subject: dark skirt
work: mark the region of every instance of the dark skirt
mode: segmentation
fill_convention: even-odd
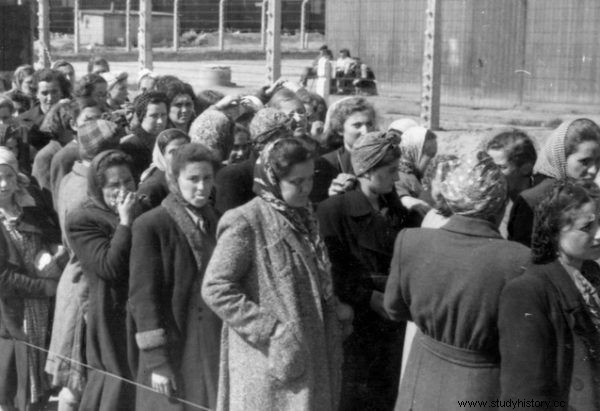
[[[459,405],[459,401],[486,401],[491,402],[500,398],[500,370],[499,363],[485,355],[477,352],[463,349],[439,342],[425,335],[421,331],[417,331],[411,349],[407,365],[401,383],[395,410],[400,411],[463,410]],[[470,408],[476,410],[490,409],[489,408]]]

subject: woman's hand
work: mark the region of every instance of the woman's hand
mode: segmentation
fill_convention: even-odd
[[[121,194],[117,200],[117,209],[119,216],[120,220],[120,224],[126,226],[130,226],[133,220],[134,214],[134,208],[136,201],[136,196],[134,192],[128,192],[121,196]]]
[[[340,322],[342,326],[342,331],[344,339],[353,333],[353,326],[354,312],[351,306],[347,304],[341,303],[336,297],[336,311],[337,317]]]
[[[330,186],[328,191],[328,195],[331,196],[343,193],[352,190],[356,186],[357,180],[355,176],[351,174],[344,173],[340,173],[332,182]]]
[[[370,298],[370,308],[374,311],[380,316],[385,319],[389,319],[389,317],[383,306],[384,296],[382,292],[377,291],[373,291]]]
[[[165,395],[171,397],[173,393],[177,391],[177,387],[174,378],[170,378],[154,372],[151,375],[151,385],[153,389],[157,392]]]
[[[218,110],[225,110],[232,107],[239,105],[240,101],[240,100],[239,96],[230,95],[226,95],[226,96],[216,103],[213,107]]]
[[[425,216],[431,209],[432,207],[424,201],[413,197],[408,196],[404,196],[401,198],[401,202],[404,207],[409,210],[418,212],[421,216]]]

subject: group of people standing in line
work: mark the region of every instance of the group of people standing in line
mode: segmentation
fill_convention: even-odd
[[[280,81],[244,97],[226,96],[209,89],[196,94],[190,85],[175,77],[144,71],[138,76],[138,95],[129,103],[126,73],[113,73],[104,59],[92,59],[87,74],[77,80],[69,62],[56,62],[53,69],[18,68],[14,76],[14,88],[0,99],[0,410],[42,410],[53,393],[57,394],[60,410],[459,410],[459,401],[532,400],[542,409],[600,409],[600,283],[598,227],[600,192],[594,181],[600,165],[600,126],[585,117],[564,122],[548,137],[538,155],[532,139],[521,130],[505,130],[483,141],[479,148],[461,156],[438,154],[437,135],[410,119],[400,119],[381,130],[373,105],[363,97],[346,97],[327,107],[322,99],[298,85]]]

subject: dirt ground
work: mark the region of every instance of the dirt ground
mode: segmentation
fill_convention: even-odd
[[[526,131],[540,144],[554,127],[567,118],[588,117],[600,123],[600,111],[598,107],[586,106],[574,106],[566,104],[531,104],[515,107],[507,103],[505,108],[501,102],[494,108],[480,107],[476,105],[445,104],[441,106],[439,138],[439,153],[460,154],[478,147],[485,138],[501,129],[518,127]],[[154,68],[157,73],[175,75],[192,84],[196,91],[209,88],[216,89],[228,94],[248,94],[266,82],[266,68],[264,60],[220,60],[174,61],[170,59],[155,61]],[[393,120],[404,117],[409,117],[419,120],[419,93],[407,93],[390,85],[379,84],[379,96],[368,97],[374,104],[378,113],[380,127],[386,127]],[[204,74],[207,67],[231,67],[233,87],[219,87],[207,83]],[[311,64],[311,58],[284,58],[282,65],[282,77],[297,81],[303,68]],[[130,76],[129,80],[133,96],[139,66],[136,61],[113,61],[111,67],[112,71],[127,71]],[[86,69],[86,62],[74,62],[76,73],[80,76],[84,74]],[[330,103],[342,96],[331,96]]]

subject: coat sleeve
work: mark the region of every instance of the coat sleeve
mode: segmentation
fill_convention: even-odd
[[[550,316],[550,308],[542,285],[532,279],[523,276],[510,281],[501,293],[499,312],[499,327],[501,362],[501,400],[518,399],[525,398],[540,401],[555,400],[558,392],[558,383],[555,378],[557,374],[557,343],[553,325]]]
[[[8,261],[8,245],[2,228],[0,228],[0,298],[20,297],[33,298],[41,298],[50,297],[55,295],[58,282],[56,279],[48,278],[34,278],[19,272],[19,269]]]
[[[168,363],[166,327],[163,323],[164,314],[169,308],[161,306],[159,296],[164,286],[163,262],[161,256],[160,239],[147,218],[135,222],[133,226],[132,245],[130,264],[129,301],[129,308],[135,322],[137,332],[135,337],[138,348],[146,353],[144,355],[146,366],[151,369],[155,369]]]
[[[332,266],[332,274],[335,291],[341,301],[352,305],[354,309],[360,312],[367,312],[370,308],[370,300],[373,290],[363,286],[362,277],[365,273],[361,272],[362,265],[358,259],[350,252],[351,248],[347,241],[351,233],[344,233],[342,208],[343,202],[339,196],[324,201],[318,208],[317,215],[322,236],[327,247]]]
[[[393,257],[391,262],[390,271],[386,285],[384,296],[384,301],[383,305],[386,312],[392,320],[399,321],[411,320],[411,317],[409,307],[409,302],[405,300],[402,285],[401,270],[401,262],[402,242],[406,231],[401,231],[395,241]]]
[[[278,320],[266,307],[251,299],[244,289],[244,283],[249,275],[256,275],[254,270],[255,246],[255,237],[254,230],[246,219],[235,210],[225,214],[219,224],[217,245],[206,270],[202,288],[202,296],[206,303],[223,321],[243,338],[253,345],[263,345],[268,342]]]
[[[90,212],[87,213],[72,213],[67,220],[67,235],[74,252],[79,258],[84,272],[95,275],[107,282],[121,283],[128,272],[129,258],[131,243],[131,228],[119,224],[111,237]]]
[[[507,227],[508,235],[508,240],[519,242],[527,247],[531,247],[531,242],[534,216],[534,212],[527,202],[520,196],[517,197],[511,211]]]

